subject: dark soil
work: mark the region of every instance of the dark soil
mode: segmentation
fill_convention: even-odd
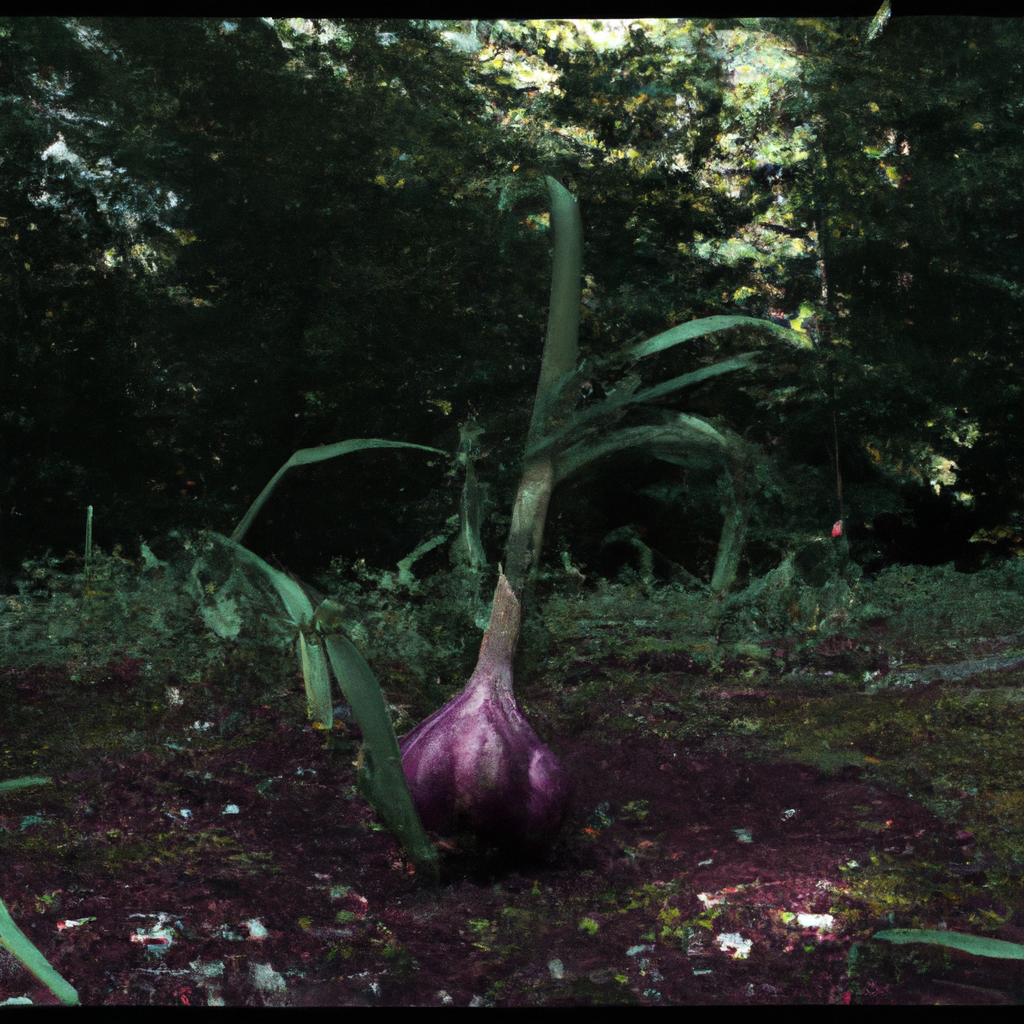
[[[977,674],[942,673],[934,650],[902,642],[910,683],[885,688],[887,651],[901,644],[877,622],[854,636],[835,632],[818,644],[784,637],[757,658],[700,665],[657,633],[611,645],[561,642],[554,660],[537,660],[518,688],[531,720],[568,766],[578,785],[570,819],[546,862],[512,864],[464,839],[437,837],[445,872],[440,888],[423,885],[355,787],[353,730],[340,722],[329,737],[306,722],[301,679],[290,661],[243,647],[186,677],[139,655],[97,664],[0,668],[0,781],[45,774],[51,782],[0,793],[0,895],[14,919],[87,1004],[368,1005],[542,1005],[738,1003],[1012,1003],[1024,1000],[1024,961],[983,957],[933,944],[894,945],[871,936],[893,927],[940,929],[1024,942],[1021,896],[1022,714],[1020,676],[1005,640],[976,640],[943,661],[978,662]],[[9,954],[0,950],[0,999],[55,999]]]

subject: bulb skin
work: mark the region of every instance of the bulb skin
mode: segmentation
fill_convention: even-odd
[[[447,836],[468,830],[496,843],[528,853],[538,853],[548,846],[563,824],[571,795],[571,782],[563,763],[542,741],[522,713],[513,693],[512,662],[518,637],[519,603],[503,575],[499,580],[491,621],[483,642],[476,669],[462,692],[399,739],[403,767],[415,807],[425,828]]]

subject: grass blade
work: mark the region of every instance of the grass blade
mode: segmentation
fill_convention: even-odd
[[[37,776],[29,776],[13,780],[0,782],[0,794],[14,790],[31,786],[47,784],[52,781],[51,777]]]
[[[17,925],[0,899],[0,944],[17,959],[65,1005],[79,1005],[78,992],[57,972],[33,943],[25,935]]]
[[[771,321],[747,316],[729,316],[723,315],[696,319],[677,326],[627,350],[624,354],[638,359],[667,349],[682,342],[705,336],[709,334],[739,326],[755,327],[766,330],[792,343],[796,341],[808,348],[811,342],[804,342],[798,333],[789,328],[783,327]]]

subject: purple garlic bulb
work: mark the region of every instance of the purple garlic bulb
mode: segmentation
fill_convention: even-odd
[[[404,769],[414,804],[425,828],[444,834],[467,830],[521,851],[539,853],[554,836],[563,822],[571,793],[570,779],[560,759],[543,743],[524,716],[513,694],[512,665],[519,633],[520,605],[503,574],[499,579],[490,622],[473,675],[462,692],[399,739]]]

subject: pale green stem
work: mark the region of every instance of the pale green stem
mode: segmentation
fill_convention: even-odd
[[[555,467],[552,459],[538,458],[527,464],[522,477],[513,510],[509,538],[505,575],[512,589],[517,595],[521,593],[537,564],[541,550],[547,511],[555,479]]]
[[[90,588],[91,576],[92,538],[93,506],[91,505],[87,507],[87,515],[84,559],[85,561],[85,589],[87,597]]]

